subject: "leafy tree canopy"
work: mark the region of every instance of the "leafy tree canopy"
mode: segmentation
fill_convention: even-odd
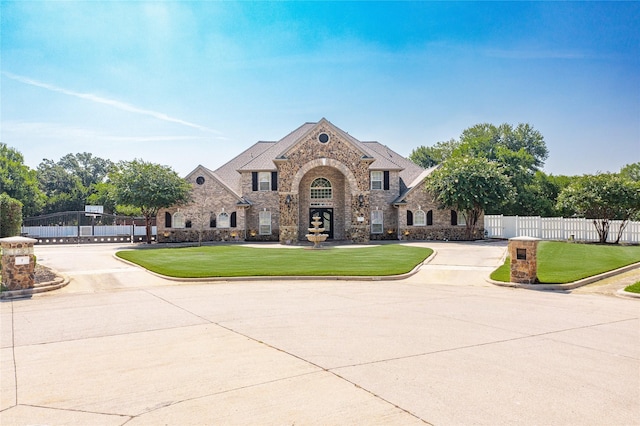
[[[433,146],[429,147],[421,146],[413,150],[409,156],[410,160],[424,168],[429,168],[442,163],[452,155],[454,151],[460,143],[454,139],[450,140],[445,142],[438,142]]]
[[[608,237],[609,225],[610,220],[621,220],[625,223],[640,210],[640,182],[635,182],[617,174],[604,173],[595,175],[585,175],[577,178],[560,192],[557,203],[559,208],[574,211],[577,215],[594,220],[594,224],[599,235],[601,243],[605,243]],[[620,231],[616,244],[622,235]]]
[[[114,195],[116,203],[140,208],[147,224],[147,241],[151,243],[151,219],[155,217],[159,209],[169,207],[173,205],[186,203],[190,200],[191,188],[190,184],[169,167],[137,160],[126,162],[120,162],[109,175],[110,179],[114,186]]]
[[[37,173],[24,164],[24,159],[21,153],[13,148],[9,147],[4,143],[0,143],[0,193],[4,193],[22,203],[22,215],[27,216],[38,214],[43,206],[45,201],[45,195],[39,188],[38,184]]]
[[[625,178],[638,182],[640,182],[640,161],[635,163],[627,164],[620,170],[620,175]]]
[[[501,168],[497,163],[481,157],[477,158],[469,157],[454,157],[444,162],[437,170],[432,173],[427,181],[427,187],[434,195],[441,207],[453,209],[462,213],[465,219],[467,238],[471,239],[474,235],[477,222],[482,212],[491,206],[504,204],[512,200],[513,194],[513,189],[508,177],[503,172]]]

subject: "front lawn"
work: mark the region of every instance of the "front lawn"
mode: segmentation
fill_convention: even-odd
[[[229,245],[199,247],[129,250],[117,252],[118,257],[132,262],[154,272],[167,276],[185,278],[260,276],[385,276],[407,273],[433,253],[431,249],[393,244],[360,248],[333,248],[318,250],[312,250],[301,248],[259,248]]]
[[[640,246],[619,246],[591,244],[581,244],[546,241],[541,241],[538,246],[538,278],[541,283],[549,284],[556,283],[568,283],[626,266],[640,261]],[[504,282],[509,282],[510,265],[508,257],[504,264],[491,274],[491,279]]]
[[[624,290],[628,292],[636,293],[640,293],[640,282],[636,282],[636,283],[626,287]]]

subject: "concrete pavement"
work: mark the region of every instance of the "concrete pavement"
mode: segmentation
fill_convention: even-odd
[[[439,254],[413,277],[400,281],[290,281],[282,280],[183,284],[162,279],[112,258],[116,245],[36,247],[39,261],[68,275],[72,281],[65,288],[28,299],[1,302],[0,425],[52,424],[106,425],[205,424],[436,424],[482,424],[625,425],[640,424],[640,302],[598,294],[543,292],[495,287],[484,281],[503,256],[506,243],[431,243]]]

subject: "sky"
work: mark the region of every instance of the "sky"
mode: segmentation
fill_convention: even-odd
[[[138,159],[170,166],[183,177],[200,164],[214,170],[260,140],[278,140],[306,122],[317,122],[323,117],[361,141],[378,141],[406,157],[416,148],[458,138],[464,129],[479,123],[529,123],[543,135],[550,154],[542,170],[553,175],[576,175],[618,171],[625,165],[640,160],[640,2],[362,2],[64,1],[0,1],[0,141],[22,153],[28,166],[35,169],[44,158],[57,161],[66,154],[85,152],[114,161]]]

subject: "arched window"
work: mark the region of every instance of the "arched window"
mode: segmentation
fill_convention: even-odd
[[[417,226],[425,226],[426,224],[426,215],[424,211],[422,210],[417,210],[414,215],[414,225]]]
[[[427,213],[427,217],[426,221],[427,226],[432,226],[433,224],[433,211],[431,210],[430,209]]]
[[[313,199],[332,199],[332,186],[330,181],[325,178],[318,178],[313,181],[311,185],[310,198]]]
[[[173,227],[176,228],[185,228],[185,218],[183,213],[181,212],[175,212],[173,216]]]
[[[230,226],[230,220],[229,216],[226,212],[222,212],[218,215],[217,220],[217,227],[220,228],[229,228]]]
[[[165,212],[165,227],[167,228],[171,228],[172,226],[172,217],[170,213],[169,212]]]

